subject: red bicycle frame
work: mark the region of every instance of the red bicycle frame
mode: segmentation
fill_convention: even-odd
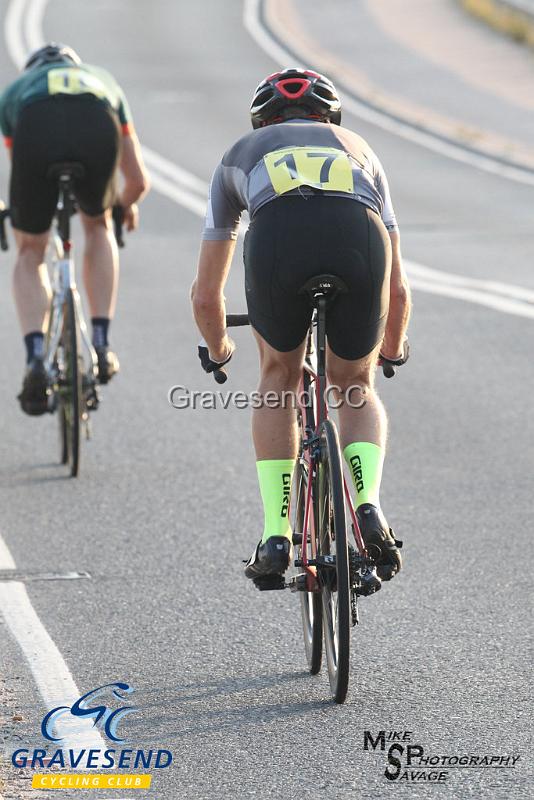
[[[319,429],[323,421],[328,418],[328,405],[326,401],[326,374],[322,375],[322,369],[315,370],[311,361],[313,354],[313,338],[310,331],[304,369],[308,376],[310,388],[312,385],[315,402],[315,427],[312,432],[303,424],[306,438],[304,442],[301,457],[306,462],[308,478],[306,488],[305,510],[303,524],[301,558],[302,567],[306,574],[307,591],[312,592],[320,591],[315,566],[310,566],[308,562],[315,559],[317,555],[316,524],[313,504],[312,489],[318,458]],[[356,547],[362,558],[367,555],[345,475],[343,475],[345,502],[349,510]],[[307,403],[311,402],[310,392],[305,388],[304,373],[299,385],[298,406],[304,424],[307,418]],[[324,365],[324,353],[320,353],[318,361]],[[308,556],[308,530],[309,532],[310,558]]]

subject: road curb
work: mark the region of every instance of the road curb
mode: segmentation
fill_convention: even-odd
[[[526,2],[516,2],[512,0],[458,0],[464,9],[472,15],[482,20],[496,30],[509,36],[518,42],[534,48],[534,5]]]

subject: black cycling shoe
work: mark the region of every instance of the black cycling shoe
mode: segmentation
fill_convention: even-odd
[[[95,347],[98,361],[98,378],[100,384],[107,384],[114,375],[119,372],[120,368],[119,360],[114,352],[107,346]]]
[[[293,548],[291,542],[287,537],[279,536],[271,536],[264,544],[260,541],[245,567],[245,575],[247,578],[254,579],[266,576],[281,575],[285,572],[290,565],[293,553]]]
[[[357,508],[356,513],[360,529],[368,554],[377,564],[377,575],[382,580],[390,580],[402,569],[402,559],[399,550],[403,543],[395,539],[392,531],[387,524],[380,510],[374,505],[367,503],[361,505]]]
[[[49,403],[52,393],[49,376],[48,375],[42,358],[35,358],[28,364],[21,391],[17,398],[21,405],[22,410],[29,415],[36,416],[44,414],[49,411]]]

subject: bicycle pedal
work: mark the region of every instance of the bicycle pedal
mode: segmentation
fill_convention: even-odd
[[[292,541],[293,545],[298,545],[302,544],[303,538],[303,534],[301,533],[293,533],[292,536]]]
[[[391,537],[394,541],[395,545],[400,550],[403,546],[403,541],[401,540],[396,540],[394,532],[390,527],[389,532]]]
[[[380,590],[382,586],[382,582],[374,570],[368,570],[360,576],[359,582],[355,590],[355,595],[369,596]]]
[[[283,576],[278,574],[274,575],[270,575],[260,576],[253,579],[253,583],[260,591],[281,590],[286,588],[286,584]]]

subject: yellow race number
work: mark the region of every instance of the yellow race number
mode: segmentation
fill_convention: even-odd
[[[71,67],[67,68],[63,68],[53,69],[48,72],[48,90],[50,95],[59,94],[82,94],[89,93],[101,98],[106,96],[106,89],[103,83],[95,76],[83,70]]]
[[[271,182],[276,193],[280,195],[304,185],[323,190],[347,193],[353,194],[354,190],[354,181],[351,163],[347,153],[336,148],[320,147],[288,147],[271,152],[264,156],[264,162]]]

